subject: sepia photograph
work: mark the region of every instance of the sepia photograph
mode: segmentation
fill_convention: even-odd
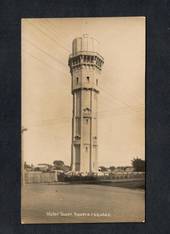
[[[21,72],[22,94],[21,162],[21,224],[76,223],[96,223],[145,222],[145,160],[145,101],[146,20],[144,16],[131,17],[104,17],[72,18],[22,18],[21,23]]]

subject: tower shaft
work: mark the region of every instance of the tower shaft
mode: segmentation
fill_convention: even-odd
[[[72,123],[72,144],[71,167],[73,171],[78,171],[88,173],[97,172],[98,168],[97,161],[98,156],[97,131],[97,116],[98,92],[99,94],[98,86],[98,82],[99,76],[101,72],[101,68],[104,61],[102,57],[98,53],[94,51],[83,51],[82,48],[79,51],[77,46],[81,43],[83,45],[83,38],[78,38],[73,41],[73,52],[69,58],[69,63],[72,79],[71,83],[72,83],[73,106]]]

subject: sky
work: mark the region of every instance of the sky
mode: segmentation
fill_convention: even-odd
[[[101,75],[99,79],[99,85],[100,93],[98,97],[98,162],[99,166],[126,166],[131,165],[131,161],[134,157],[145,158],[145,17],[108,17],[106,18],[60,18],[22,19],[22,27],[21,31],[22,43],[22,111],[22,126],[28,130],[22,133],[22,154],[23,160],[30,164],[47,163],[52,164],[54,160],[63,160],[65,164],[70,165],[71,158],[72,106],[71,81],[71,76],[68,64],[68,58],[72,51],[72,42],[74,38],[79,37],[86,33],[90,36],[98,40],[100,44],[100,53],[104,58],[104,64]]]

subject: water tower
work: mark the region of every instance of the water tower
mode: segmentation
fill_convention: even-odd
[[[98,42],[94,38],[90,37],[86,34],[81,37],[75,38],[72,43],[72,53],[69,57],[68,63],[70,68],[71,76],[71,89],[73,97],[72,129],[72,140],[71,165],[72,171],[77,171],[87,173],[98,172],[98,160],[97,119],[97,110],[99,89],[98,87],[99,83],[99,79],[102,68],[104,61],[103,57],[98,53]]]

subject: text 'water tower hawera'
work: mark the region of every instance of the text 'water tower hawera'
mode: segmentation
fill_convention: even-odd
[[[72,132],[72,142],[71,163],[71,167],[72,171],[77,171],[87,173],[98,172],[98,155],[97,132],[97,112],[98,96],[99,90],[98,88],[99,78],[104,60],[102,56],[98,52],[98,42],[94,38],[90,37],[86,34],[81,37],[75,38],[72,43],[72,53],[69,57],[69,65],[72,79],[71,81],[73,100]]]

